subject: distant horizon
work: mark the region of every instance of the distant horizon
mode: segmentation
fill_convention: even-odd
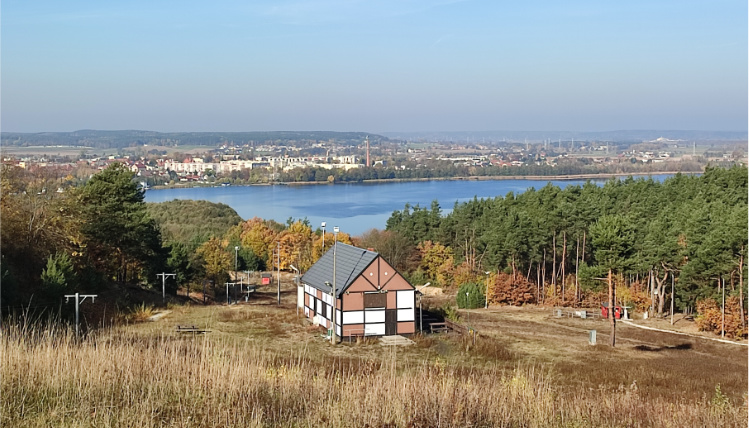
[[[370,133],[374,135],[393,134],[398,133],[411,134],[434,133],[456,134],[475,133],[479,134],[494,133],[605,133],[630,132],[684,132],[739,133],[749,133],[749,129],[698,129],[656,128],[644,128],[592,130],[563,130],[559,129],[547,130],[516,129],[462,130],[398,130],[376,131],[366,130],[304,129],[276,129],[228,130],[224,129],[216,130],[161,130],[130,128],[124,129],[84,128],[72,130],[14,131],[2,130],[1,133],[16,134],[72,133],[80,132],[150,132],[163,134],[178,133],[261,133],[308,132],[321,133],[325,132],[342,133]]]

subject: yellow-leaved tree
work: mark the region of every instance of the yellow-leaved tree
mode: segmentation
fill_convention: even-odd
[[[249,247],[258,258],[270,262],[272,257],[273,251],[275,244],[277,233],[272,223],[257,217],[255,217],[242,223],[241,244],[244,247]],[[273,263],[268,263],[269,267]]]
[[[233,268],[233,257],[226,249],[226,243],[218,238],[213,237],[198,247],[197,254],[201,257],[206,275],[214,281],[214,286],[217,287],[227,278],[227,271]]]
[[[314,235],[310,227],[302,221],[296,221],[278,235],[280,257],[276,265],[280,262],[280,269],[285,270],[290,269],[290,264],[305,272],[312,264],[313,238]]]
[[[417,248],[420,252],[421,258],[420,268],[424,271],[427,277],[437,285],[449,286],[453,280],[454,258],[451,248],[445,246],[437,242],[428,241],[424,241],[418,244]]]

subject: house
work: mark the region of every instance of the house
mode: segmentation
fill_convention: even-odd
[[[332,308],[335,301],[336,315],[336,334],[341,337],[362,336],[377,336],[403,334],[411,334],[415,332],[416,295],[414,287],[380,255],[373,251],[359,248],[346,244],[338,243],[330,249],[302,276],[299,291],[298,305],[304,308],[305,315],[315,323],[329,329],[332,328]],[[335,296],[331,295],[334,284],[336,289]]]

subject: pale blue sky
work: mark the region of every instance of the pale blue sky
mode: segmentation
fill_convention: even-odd
[[[1,7],[1,130],[27,132],[87,129],[141,129],[157,131],[251,131],[260,130],[419,131],[556,130],[585,131],[641,129],[747,130],[748,85],[747,0],[517,1],[382,0],[162,1],[4,0]]]

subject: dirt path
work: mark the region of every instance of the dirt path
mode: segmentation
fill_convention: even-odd
[[[749,344],[745,343],[737,342],[729,340],[705,337],[706,336],[697,335],[670,330],[644,326],[633,323],[630,321],[620,320],[621,323],[638,328],[655,331],[680,335],[714,341],[718,342],[731,344],[743,346],[748,346]]]

